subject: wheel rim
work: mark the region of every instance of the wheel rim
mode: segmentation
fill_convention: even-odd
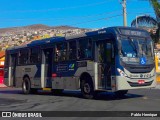
[[[26,86],[24,81],[23,88],[25,92],[26,90]]]
[[[86,93],[90,93],[91,89],[89,84],[87,83],[85,83],[84,86],[84,92]]]
[[[25,81],[23,87],[25,91],[28,91],[28,82]]]

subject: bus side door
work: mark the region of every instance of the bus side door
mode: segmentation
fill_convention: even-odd
[[[98,88],[101,89],[111,89],[111,76],[112,60],[112,42],[111,42],[107,40],[100,40],[102,41],[98,41],[96,42],[97,48],[97,53],[98,59],[97,57],[98,61],[97,61],[98,63]]]

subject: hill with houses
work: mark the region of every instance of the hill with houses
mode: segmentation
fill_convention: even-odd
[[[5,28],[1,28],[0,31],[0,51],[4,51],[6,48],[14,46],[18,46],[23,45],[35,40],[39,40],[44,38],[48,38],[58,36],[68,36],[83,33],[89,31],[91,31],[91,29],[80,28],[76,27],[66,26],[49,26],[41,24],[34,24],[36,25],[32,25],[20,27]]]

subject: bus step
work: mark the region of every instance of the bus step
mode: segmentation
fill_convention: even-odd
[[[41,90],[47,91],[51,91],[51,88],[44,88]]]

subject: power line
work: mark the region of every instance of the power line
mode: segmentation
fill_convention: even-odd
[[[108,20],[108,19],[121,16],[123,14],[119,14],[117,15],[111,16],[109,17],[101,18],[93,20],[90,20],[82,22],[74,23],[70,25],[76,25],[83,24],[87,23],[100,21],[103,20]],[[153,12],[137,12],[139,13],[135,12],[129,12],[129,16],[131,14],[142,14],[155,13]],[[70,22],[72,22],[71,20]],[[40,20],[39,19],[39,21],[40,21]],[[73,20],[73,22],[74,22],[74,21]]]
[[[102,18],[94,20],[87,21],[73,24],[71,25],[78,25],[76,24],[80,25],[78,24],[83,24],[91,22],[97,22],[95,21],[105,20],[116,17],[122,16],[122,14],[119,14],[114,16],[103,18]],[[141,12],[137,13],[135,12],[136,13],[132,12],[129,14],[142,14],[151,13],[155,13],[153,12]]]
[[[78,25],[88,23],[95,22],[103,20],[107,20],[113,18],[122,16],[122,14],[118,14],[113,16],[103,18],[99,18],[99,19],[92,20],[81,22],[70,24],[71,26],[76,25]],[[142,14],[153,13],[155,12],[137,12],[139,13],[135,12],[129,12],[129,14]]]
[[[1,23],[2,21],[2,20],[7,21],[16,21],[31,20],[37,20],[42,21],[55,20],[53,21],[58,20],[74,19],[89,18],[93,17],[100,16],[107,14],[112,14],[120,12],[119,10],[114,10],[116,11],[105,12],[97,14],[90,15],[78,16],[65,17],[55,18],[44,18],[40,19],[34,18],[26,18],[12,19],[2,19],[1,17]],[[148,8],[134,8],[129,10],[136,10],[134,9],[139,10],[139,9],[142,10],[146,10],[147,9],[148,11]]]
[[[128,12],[131,14],[144,14],[153,13],[155,12]]]
[[[104,18],[100,18],[100,19],[93,20],[82,22],[71,24],[72,25],[70,26],[75,25],[79,24],[77,25],[81,24],[93,22],[104,20],[105,20],[116,17],[122,16],[122,14],[119,14],[117,15]]]
[[[115,13],[120,12],[118,9],[117,11],[107,12],[96,14],[91,15],[77,16],[68,17],[56,18],[45,18],[39,19],[35,18],[27,19],[28,20],[60,20],[73,19],[87,18],[92,17],[99,16],[107,14],[111,14]],[[2,20],[9,21],[16,20],[14,21],[27,20],[25,18],[21,18],[17,19],[0,19]]]

